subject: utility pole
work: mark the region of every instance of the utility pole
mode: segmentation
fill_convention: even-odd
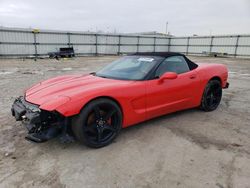
[[[166,22],[166,34],[168,34],[168,22]]]

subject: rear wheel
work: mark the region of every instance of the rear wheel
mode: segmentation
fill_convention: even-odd
[[[86,145],[92,147],[97,148],[105,146],[111,143],[115,138],[121,130],[122,122],[122,113],[118,105],[113,101],[109,99],[101,98],[93,101],[86,105],[82,110],[80,114],[72,119],[72,129],[75,136],[77,140]]]
[[[207,85],[204,91],[201,103],[201,109],[205,111],[212,111],[216,109],[220,103],[222,95],[222,91],[221,82],[217,80],[210,80]]]

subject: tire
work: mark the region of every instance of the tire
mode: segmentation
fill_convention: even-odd
[[[216,109],[219,105],[222,97],[222,89],[221,82],[217,80],[210,80],[206,86],[204,90],[200,107],[203,110],[209,112],[207,111],[212,111]]]
[[[109,144],[116,138],[120,131],[122,126],[122,114],[121,110],[117,104],[113,101],[109,99],[103,98],[99,98],[89,103],[81,110],[80,114],[72,118],[72,130],[75,137],[79,142],[86,145],[90,147],[97,148],[103,147]]]

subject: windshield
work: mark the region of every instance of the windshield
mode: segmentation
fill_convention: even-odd
[[[104,77],[109,78],[127,80],[143,80],[145,77],[153,67],[164,59],[163,57],[142,56],[126,56],[115,61],[105,67],[101,70],[96,73],[96,76]]]

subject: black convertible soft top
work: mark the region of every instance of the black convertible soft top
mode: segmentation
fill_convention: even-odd
[[[138,52],[131,55],[147,56],[159,56],[164,57],[168,58],[166,57],[177,56],[184,56],[183,54],[174,52]]]
[[[144,56],[158,56],[167,58],[173,56],[183,56],[188,64],[188,65],[190,69],[191,70],[192,70],[198,67],[199,66],[190,60],[183,54],[175,52],[138,52],[131,55]]]

